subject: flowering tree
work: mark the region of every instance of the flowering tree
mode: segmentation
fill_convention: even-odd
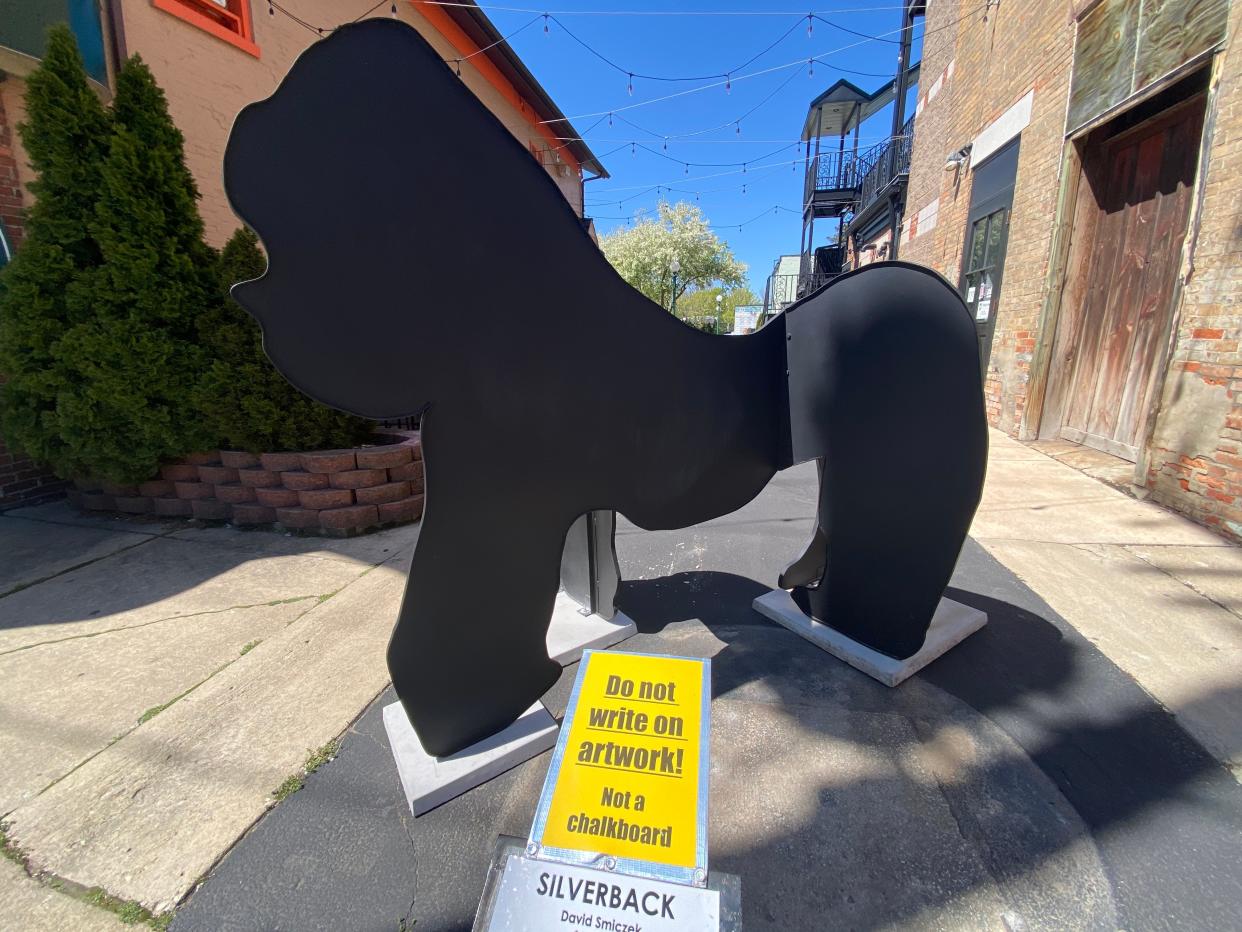
[[[727,245],[714,234],[698,208],[685,202],[673,204],[662,202],[658,205],[658,218],[639,221],[630,228],[616,231],[602,238],[601,247],[611,264],[628,283],[661,306],[671,308],[674,297],[679,297],[691,288],[703,289],[718,284],[726,288],[736,288],[745,284],[746,265],[735,259]],[[672,267],[675,258],[679,265],[674,291]]]

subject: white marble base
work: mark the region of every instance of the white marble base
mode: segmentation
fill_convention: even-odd
[[[803,637],[839,659],[886,685],[893,688],[987,624],[986,613],[945,598],[941,599],[934,615],[923,646],[918,653],[904,660],[894,659],[863,645],[830,627],[805,615],[786,590],[775,590],[753,601],[753,609]]]
[[[448,757],[435,758],[424,751],[400,702],[385,706],[383,713],[384,722],[406,798],[413,814],[419,816],[555,746],[558,729],[557,723],[540,701],[534,704],[512,725],[489,738]]]
[[[637,630],[634,622],[622,613],[618,613],[610,620],[594,614],[583,615],[579,604],[562,591],[558,593],[546,640],[548,656],[563,666],[577,662],[585,649],[606,649],[632,636]]]

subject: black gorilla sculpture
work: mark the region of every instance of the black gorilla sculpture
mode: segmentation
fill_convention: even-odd
[[[985,425],[974,327],[957,293],[934,272],[904,263],[880,263],[840,277],[751,336],[711,336],[683,324],[627,285],[609,266],[548,174],[414,30],[392,19],[375,19],[344,27],[304,52],[273,96],[239,114],[225,155],[225,182],[233,207],[262,238],[270,259],[264,277],[236,286],[234,296],[260,321],[271,360],[294,385],[326,404],[370,418],[422,415],[427,504],[404,600],[387,653],[393,684],[426,751],[441,756],[460,750],[510,724],[552,685],[560,671],[544,650],[566,530],[585,511],[615,509],[645,529],[682,527],[728,513],[755,497],[777,470],[811,458],[823,461],[818,533],[785,578],[807,612],[877,650],[902,658],[919,650],[980,496],[985,458]]]

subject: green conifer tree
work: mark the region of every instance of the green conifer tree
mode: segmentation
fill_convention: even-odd
[[[108,114],[90,87],[74,37],[66,25],[50,29],[45,57],[27,80],[27,121],[18,127],[37,180],[29,184],[37,199],[27,212],[24,241],[0,277],[0,371],[7,379],[0,388],[0,429],[8,443],[66,476],[82,470],[82,463],[63,436],[57,402],[65,385],[80,378],[58,362],[58,348],[68,329],[90,312],[77,287],[82,273],[100,265],[100,249],[89,227],[94,218],[110,131]]]
[[[120,481],[138,481],[152,476],[160,463],[209,446],[214,438],[191,407],[192,390],[207,359],[197,340],[198,318],[216,301],[214,252],[203,242],[203,225],[196,206],[197,187],[185,164],[183,136],[170,119],[164,95],[146,65],[135,55],[119,72],[113,112],[113,133],[101,173],[102,184],[91,229],[100,247],[103,263],[85,274],[83,290],[92,313],[64,335],[57,352],[61,365],[81,377],[60,390],[57,407],[61,434],[93,475]]]
[[[276,370],[263,351],[261,331],[255,321],[228,294],[233,284],[262,276],[267,264],[254,233],[245,227],[236,231],[222,250],[219,266],[220,302],[200,323],[201,342],[212,358],[196,388],[197,407],[223,447],[256,452],[346,447],[365,440],[373,432],[373,423],[326,407],[298,391]]]

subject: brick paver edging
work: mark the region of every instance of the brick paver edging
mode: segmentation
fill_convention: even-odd
[[[86,510],[187,518],[334,536],[350,536],[370,530],[414,522],[422,517],[424,481],[419,431],[384,431],[377,435],[377,444],[342,450],[258,454],[226,450],[197,453],[161,468],[160,477],[134,486],[78,481],[67,494],[73,505]]]

